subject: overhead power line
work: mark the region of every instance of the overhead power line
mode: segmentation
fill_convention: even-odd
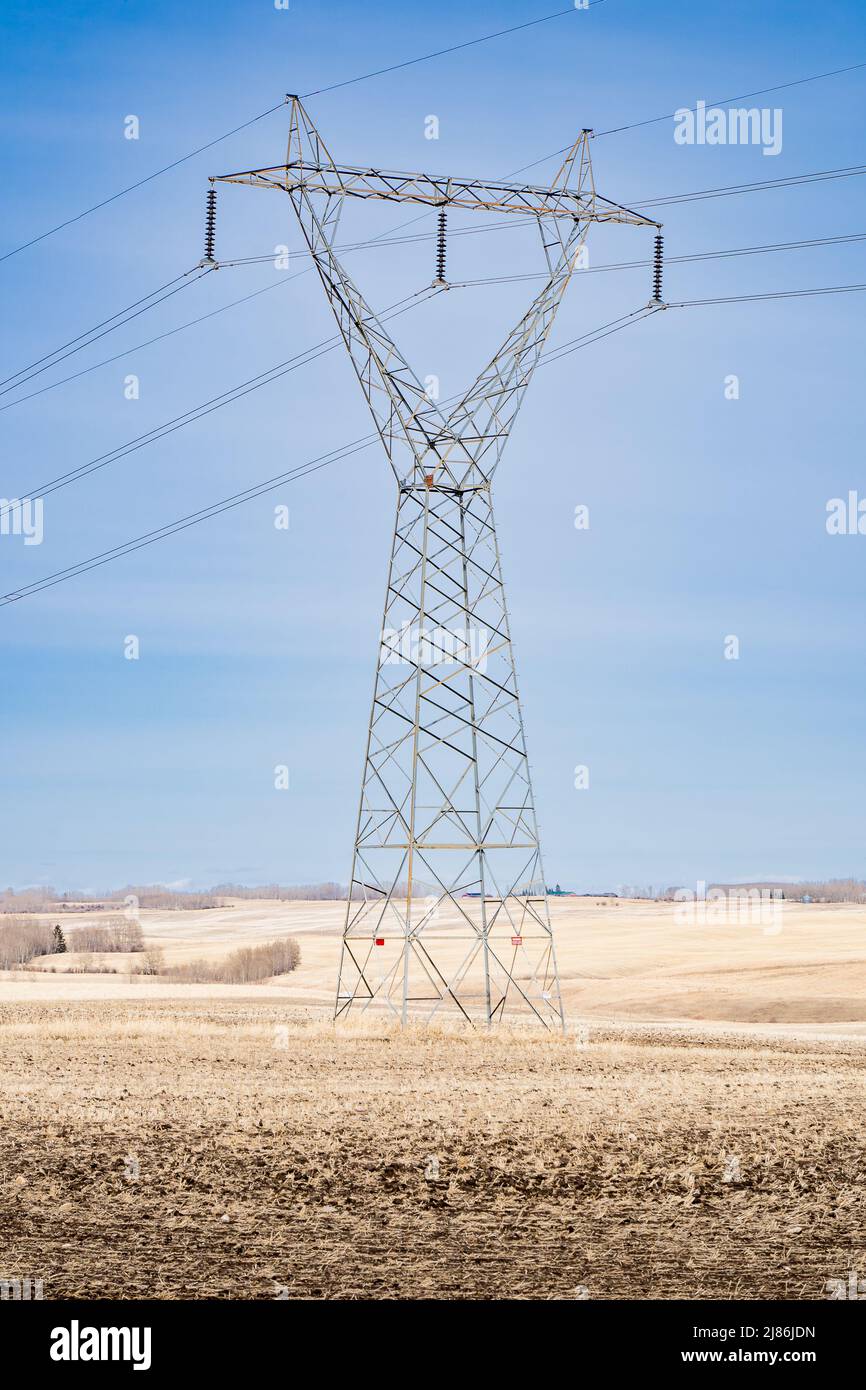
[[[573,3],[568,7],[530,21],[508,27],[472,40],[466,41],[410,59],[304,93],[302,99],[323,94],[380,76],[398,71],[408,67],[475,46],[482,43],[545,23],[556,18],[576,14],[576,7]],[[588,0],[587,9],[606,2],[606,0]]]
[[[792,175],[785,178],[756,181],[751,183],[699,190],[694,192],[671,195],[650,200],[634,201],[632,205],[636,207],[649,207],[666,206],[726,196],[735,196],[764,191],[772,191],[780,188],[804,185],[816,182],[866,175],[866,165],[861,166],[848,166],[837,169],[823,170],[800,175]],[[388,232],[381,233],[370,239],[349,244],[339,248],[344,253],[380,246],[387,246],[412,243],[435,238],[435,231],[414,234],[407,237],[399,237],[392,234],[427,218],[428,214],[424,213],[420,217],[411,219]],[[500,223],[485,223],[480,226],[454,229],[451,236],[465,236],[481,234],[494,230],[502,230],[526,225],[531,219],[514,218]],[[221,262],[221,265],[226,267],[241,264],[260,263],[274,259],[274,253],[263,256],[239,258]],[[70,342],[80,344],[64,355],[69,356],[96,341],[96,337],[90,337],[100,325],[93,328]],[[244,297],[234,302],[238,304],[278,286],[269,286]],[[146,346],[181,330],[175,329],[148,341],[148,343],[138,346]],[[46,389],[51,389],[55,385],[60,385],[85,373],[77,373],[59,382],[53,383]],[[156,290],[136,303],[144,304],[147,299],[153,299],[160,291]],[[21,380],[8,387],[6,391],[0,390],[0,395],[25,383]],[[148,308],[154,307],[160,300],[154,299],[154,303],[145,305],[139,312],[143,313]],[[212,315],[205,315],[191,321],[187,326],[191,326]],[[53,366],[63,359],[52,353],[47,356],[55,356],[55,361],[49,364]],[[23,368],[12,376],[21,376],[30,369]],[[212,312],[216,314],[234,306],[228,305]],[[40,392],[34,392],[20,398],[21,402]],[[118,318],[128,310],[124,310],[111,317]],[[193,272],[187,272],[185,276],[177,277],[178,281],[184,279]],[[687,259],[673,256],[672,261]],[[830,244],[835,238],[826,239],[826,244]],[[93,370],[103,362],[85,370]],[[18,399],[10,403],[10,405],[19,404]],[[823,241],[816,240],[814,244],[824,244]],[[90,338],[89,342],[79,341],[84,338]],[[309,273],[308,269],[298,273],[303,274]],[[106,359],[106,363],[117,359],[116,358]],[[777,249],[786,249],[782,243]],[[10,383],[14,378],[10,377],[5,380]],[[130,314],[130,318],[139,316],[136,314]],[[713,253],[707,253],[707,258],[711,257]],[[177,282],[170,280],[169,286]],[[114,330],[106,328],[106,333]],[[5,382],[0,382],[0,387],[4,386]],[[132,347],[129,351],[139,350]],[[768,246],[768,250],[777,248]],[[739,254],[733,251],[727,254]],[[509,277],[502,277],[503,282]],[[47,360],[43,357],[38,362]],[[131,310],[135,305],[127,307]],[[291,279],[298,278],[292,275]],[[859,239],[855,236],[852,240]],[[741,254],[747,254],[744,250]],[[489,282],[493,283],[493,277]]]
[[[119,360],[145,348],[203,322],[275,289],[283,287],[306,272],[298,272],[277,282],[263,287],[217,308],[135,345],[131,345],[119,353],[88,366],[66,377],[50,383],[0,406],[0,411],[7,410]]]
[[[714,100],[706,106],[718,107],[791,88],[865,69],[866,62],[859,63],[785,82],[747,93]],[[595,139],[636,129],[674,119],[682,109],[694,113],[698,109],[696,105],[692,107],[682,107],[672,112],[650,118],[643,119],[624,125],[593,132]],[[537,166],[565,153],[568,147],[563,147],[525,165],[515,172],[518,173]]]
[[[330,464],[370,446],[376,441],[377,435],[369,433],[274,478],[269,479],[118,546],[0,596],[0,606],[6,606],[144,547],[255,498],[309,472],[316,472]],[[542,354],[541,364],[554,362],[583,347],[588,347],[636,322],[671,308],[699,307],[727,303],[807,297],[819,295],[866,291],[865,283],[845,286],[834,286],[675,302],[664,306],[647,305]],[[446,405],[459,399],[459,393],[442,403]],[[257,385],[269,384],[268,380]]]
[[[129,306],[134,312],[124,310],[113,316],[118,321],[106,320],[107,327],[97,326],[102,330],[91,329],[64,345],[66,352],[59,348],[0,382],[0,396],[5,395],[23,385],[119,328],[172,297],[210,272],[209,267],[196,273],[189,272],[166,283],[174,287],[163,293],[156,291],[136,302],[144,307]]]
[[[368,448],[379,439],[375,432],[349,442],[275,477],[270,478],[136,538],[37,580],[0,596],[0,606],[6,606],[140,549],[258,497],[298,478],[317,471],[333,463]],[[642,309],[572,340],[571,350],[586,346],[629,322],[648,315],[652,310]],[[460,392],[441,403],[448,406],[460,399]]]
[[[264,119],[283,107],[286,102],[285,96],[281,101],[221,135],[203,144],[38,235],[0,255],[1,263],[103,208]],[[563,16],[576,13],[575,7],[571,6],[546,16],[412,59],[305,93],[303,99],[322,94],[466,48]],[[842,75],[866,67],[866,62],[811,75],[713,103],[719,105]],[[596,137],[619,133],[672,118],[672,113],[597,132]],[[512,177],[566,152],[566,146],[513,170]],[[607,0],[590,0],[591,7]]]
[[[809,174],[789,176],[777,179],[760,180],[742,184],[717,187],[685,194],[671,195],[632,204],[637,207],[646,207],[668,206],[718,197],[736,195],[829,180],[862,176],[866,171],[866,164],[818,171]]]
[[[781,83],[761,89],[708,102],[707,106],[723,106],[761,96],[860,70],[866,69],[866,62],[859,62],[855,64]],[[596,133],[597,138],[630,130],[672,119],[677,115],[677,111],[650,118],[641,120],[617,127],[607,129]],[[678,108],[678,110],[688,109],[691,113],[699,109],[695,106],[688,108]]]
[[[84,573],[202,522],[308,474],[316,472],[332,463],[370,447],[378,439],[374,433],[364,438],[352,442],[284,473],[231,496],[136,538],[21,588],[0,596],[0,606],[5,606]]]
[[[183,155],[133,183],[14,248],[0,255],[0,263],[40,242],[114,202],[129,193],[145,185],[243,130],[255,124],[285,105],[285,97],[280,102],[212,140]]]
[[[32,238],[0,255],[0,263],[33,246],[158,178],[271,115],[286,104],[285,96],[281,101],[221,135],[199,146],[158,169]],[[487,42],[503,36],[545,23],[555,18],[578,13],[573,4],[568,7],[530,21],[503,29],[411,59],[304,93],[304,99],[370,80],[375,77],[389,73]],[[587,8],[607,2],[607,0],[590,0]]]
[[[30,495],[44,497],[110,465],[158,440],[278,379],[332,350],[341,339],[338,333],[329,338],[260,373],[121,445],[28,491]],[[388,322],[423,300],[441,292],[432,286],[396,302],[380,314],[380,322]],[[0,509],[0,521],[14,509],[14,502]]]
[[[823,287],[799,290],[758,292],[750,294],[697,299],[669,303],[666,307],[670,308],[693,307],[729,303],[739,303],[766,300],[797,298],[866,291],[866,283],[856,283],[847,285]]]
[[[173,278],[155,290],[135,301],[130,305],[103,320],[84,332],[12,374],[8,377],[0,380],[0,387],[11,381],[16,377],[20,376],[69,347],[125,314],[130,312],[140,305],[160,294],[184,279],[186,272]]]
[[[550,364],[576,351],[589,346],[624,329],[632,324],[657,312],[657,305],[647,305],[610,323],[546,352],[541,356],[539,366]]]
[[[50,383],[0,406],[0,412],[7,410],[175,335],[276,289],[282,288],[307,272],[299,271],[228,303],[102,360],[66,377]],[[666,258],[666,265],[684,264],[831,246],[860,243],[866,240],[866,232],[771,243],[670,256]],[[461,281],[451,282],[451,288],[470,288],[508,283],[518,283],[545,278],[544,271],[496,276],[490,276]],[[652,265],[651,258],[588,266],[581,271],[582,276],[646,268]],[[377,245],[375,240],[348,247],[343,250],[355,250]],[[317,344],[304,351],[313,352],[323,344]],[[339,340],[335,337],[327,342],[334,344]],[[435,231],[429,236],[435,239]],[[393,241],[380,244],[390,245]]]
[[[0,413],[128,356],[147,347],[228,311],[264,294],[283,287],[305,273],[300,271],[263,287],[140,343],[131,346],[121,352],[0,406]],[[866,241],[866,232],[829,237],[681,255],[666,257],[666,265],[698,262]],[[451,289],[508,283],[518,283],[546,277],[544,271],[499,276],[491,276],[451,283]],[[587,266],[580,274],[594,274],[646,268],[653,264],[651,259]],[[372,241],[363,245],[374,246]]]
[[[755,255],[759,255],[842,244],[855,244],[866,240],[866,232],[788,242],[765,244],[714,251],[666,256],[665,265],[693,263]],[[543,271],[528,273],[485,277],[452,283],[452,288],[469,287],[526,281],[545,277]],[[650,258],[625,262],[609,263],[585,267],[579,274],[586,275],[636,269],[646,269],[654,264]]]

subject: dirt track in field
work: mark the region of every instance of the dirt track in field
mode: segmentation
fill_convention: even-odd
[[[43,1278],[45,1297],[288,1298],[824,1298],[826,1279],[866,1274],[866,1176],[862,1144],[865,1048],[859,1042],[791,1042],[591,1028],[587,1042],[521,1036],[477,1037],[379,1030],[338,1035],[312,1014],[255,996],[245,1001],[28,1003],[0,1006],[3,1080],[0,1095],[0,1277]]]

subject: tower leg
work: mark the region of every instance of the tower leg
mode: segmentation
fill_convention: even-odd
[[[377,1007],[402,1022],[459,1019],[478,1027],[527,1020],[559,1029],[564,1022],[522,718],[489,485],[467,488],[410,484],[400,486],[364,770],[336,1004],[337,1018]]]

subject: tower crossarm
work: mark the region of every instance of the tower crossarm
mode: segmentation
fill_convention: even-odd
[[[433,208],[447,207],[522,216],[566,218],[603,223],[622,223],[639,226],[657,226],[653,219],[603,198],[592,189],[557,189],[471,179],[323,164],[311,164],[297,160],[288,164],[221,175],[217,181],[269,188],[289,193],[302,189],[326,195],[416,204]]]

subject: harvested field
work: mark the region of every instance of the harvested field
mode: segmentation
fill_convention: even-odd
[[[866,1271],[866,1177],[863,1158],[864,1045],[858,1041],[771,1038],[639,1025],[628,1031],[601,1022],[567,1039],[518,1034],[486,1037],[368,1027],[336,1034],[318,1010],[270,997],[45,999],[29,991],[19,1002],[0,1004],[3,1082],[0,1103],[0,1277],[43,1278],[45,1298],[363,1298],[822,1299],[826,1280]]]

